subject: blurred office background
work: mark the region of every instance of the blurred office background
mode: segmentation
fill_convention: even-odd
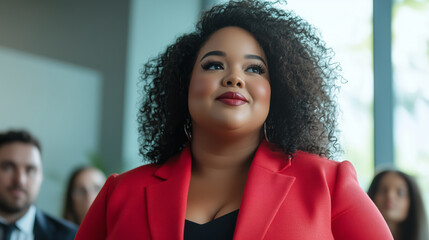
[[[14,1],[0,0],[0,131],[15,128],[26,128],[41,140],[43,148],[44,181],[37,205],[51,214],[59,216],[62,207],[65,182],[75,167],[86,164],[94,164],[102,168],[108,174],[126,171],[143,163],[138,151],[136,114],[141,93],[138,84],[139,72],[146,61],[160,53],[181,34],[192,31],[201,11],[220,1],[212,0],[166,0],[48,1]],[[384,165],[393,165],[415,176],[424,192],[427,206],[429,197],[429,80],[429,0],[323,0],[289,0],[285,8],[293,11],[317,27],[326,42],[336,53],[336,59],[341,65],[347,83],[343,84],[339,100],[341,111],[340,118],[341,140],[344,151],[337,160],[350,160],[356,168],[361,186],[366,190],[377,168]]]

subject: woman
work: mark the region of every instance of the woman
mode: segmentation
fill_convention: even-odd
[[[80,225],[85,215],[98,193],[105,182],[106,178],[103,172],[96,168],[92,167],[85,166],[76,169],[72,174],[67,185],[66,197],[65,204],[63,212],[63,218],[76,224]]]
[[[378,173],[374,178],[367,193],[374,202],[382,214],[388,225],[395,240],[424,240],[429,239],[427,221],[424,207],[420,191],[414,179],[410,176],[398,170],[385,170]]]
[[[336,65],[331,63],[330,53],[308,24],[291,13],[274,8],[271,3],[255,1],[240,1],[217,6],[205,13],[197,24],[196,31],[182,36],[161,55],[145,65],[142,79],[147,81],[145,86],[146,96],[140,110],[141,153],[152,163],[120,175],[112,175],[107,181],[84,220],[76,239],[207,239],[392,239],[387,226],[374,205],[358,185],[353,167],[349,162],[338,163],[324,158],[333,155],[338,146],[335,136],[336,123],[335,116],[336,105],[332,97],[337,89]]]

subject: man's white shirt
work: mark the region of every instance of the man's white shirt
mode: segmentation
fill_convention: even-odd
[[[34,240],[34,225],[36,213],[36,207],[32,204],[29,209],[25,215],[15,222],[17,228],[12,231],[11,236],[11,240]],[[0,222],[5,223],[6,223],[2,217],[0,217]],[[0,236],[2,236],[3,238],[3,233],[1,228],[0,230]]]

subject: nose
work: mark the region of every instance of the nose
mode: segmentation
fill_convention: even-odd
[[[27,176],[25,171],[18,170],[17,172],[16,170],[15,177],[15,181],[21,185],[25,185],[25,184],[27,180]]]
[[[98,192],[93,192],[88,194],[88,199],[87,199],[89,203],[89,205],[91,205],[93,201],[94,201],[97,196]]]
[[[89,192],[84,196],[83,203],[84,205],[83,206],[85,207],[85,211],[89,211],[88,210],[94,201],[97,195],[97,193],[95,192]]]
[[[387,194],[387,198],[390,200],[392,200],[396,198],[396,194],[394,190],[389,190]]]
[[[225,87],[233,87],[244,88],[245,86],[245,82],[240,74],[236,73],[237,72],[232,72],[232,73],[225,77],[222,81],[222,85]]]

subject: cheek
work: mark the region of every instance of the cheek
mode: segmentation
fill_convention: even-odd
[[[263,107],[268,107],[269,110],[271,94],[271,89],[270,85],[268,81],[262,81],[257,83],[252,87],[252,93],[251,93],[254,98],[254,100],[259,102]]]
[[[74,209],[76,212],[77,213],[80,215],[84,212],[83,206],[84,204],[82,200],[83,199],[74,199],[73,201]]]
[[[32,191],[34,193],[38,193],[40,189],[42,183],[43,177],[40,175],[36,176],[30,183],[31,183],[30,191]]]
[[[375,194],[374,198],[374,202],[377,207],[380,208],[382,205],[384,199],[383,195],[379,194]]]
[[[83,204],[85,201],[86,197],[81,197],[83,196],[79,197],[71,198],[73,199],[73,203],[75,207],[76,210],[81,209]]]
[[[401,211],[402,211],[404,215],[408,215],[407,214],[409,210],[409,207],[410,203],[409,199],[402,199],[401,201],[400,208],[401,206]]]
[[[214,96],[219,83],[217,79],[214,74],[209,74],[193,73],[192,76],[189,87],[188,98],[188,105],[190,114],[194,120],[201,117],[203,112],[210,108],[212,101],[216,96]]]
[[[213,81],[213,77],[200,74],[193,74],[193,76],[191,79],[189,89],[189,97],[192,98],[198,98],[203,97],[210,96],[214,90],[216,86],[216,84],[214,80]]]
[[[10,177],[9,176],[7,173],[3,172],[0,169],[0,186],[8,185],[6,184],[11,181],[12,178]]]

